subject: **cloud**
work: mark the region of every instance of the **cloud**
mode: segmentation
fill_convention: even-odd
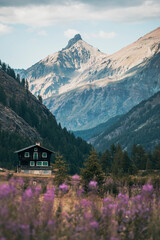
[[[0,35],[5,34],[7,34],[11,32],[12,30],[12,28],[6,25],[0,23]]]
[[[146,0],[131,0],[133,1],[127,0],[88,0],[49,0],[13,0],[0,0],[0,6],[14,6],[18,7],[18,6],[39,5],[52,5],[50,4],[57,5],[73,5],[75,2],[78,3],[86,4],[92,6],[96,6],[96,8],[101,7],[108,7],[106,8],[113,7],[123,7],[134,6],[138,6],[146,2]],[[154,2],[159,2],[159,0],[154,0]]]
[[[110,39],[114,38],[117,34],[114,32],[108,32],[110,33],[106,32],[105,32],[101,30],[100,32],[99,30],[98,37],[105,39]]]
[[[69,29],[64,32],[64,36],[68,38],[69,39],[73,37],[80,32],[74,29]]]
[[[36,0],[38,1],[33,0],[33,2],[41,5],[35,5],[17,6],[19,7],[11,6],[0,7],[0,23],[7,24],[22,24],[26,25],[30,27],[41,27],[50,26],[59,23],[64,23],[76,21],[96,21],[133,22],[150,20],[155,19],[160,19],[160,2],[156,0],[148,1],[141,0],[137,1],[119,0],[114,1],[114,6],[111,5],[111,1],[107,0],[98,1],[98,0],[88,1],[80,0],[74,1],[72,0],[68,1],[60,0],[52,1],[52,5],[49,0],[44,1]],[[20,5],[21,2],[26,2],[31,4],[31,1],[14,0],[0,0],[0,4],[7,2],[9,3],[14,2]],[[134,2],[131,7],[128,2]],[[94,7],[97,2],[98,8]],[[109,5],[107,7],[106,1]],[[103,5],[104,3],[104,7],[99,7]],[[43,5],[39,4],[43,2]],[[120,6],[120,1],[122,3]]]
[[[95,39],[99,38],[104,39],[106,40],[115,38],[117,35],[115,32],[106,32],[102,30],[101,30],[98,32],[84,33],[83,36],[85,36],[86,39],[95,38]]]
[[[47,35],[46,31],[42,30],[40,30],[40,32],[39,30],[37,34],[41,36],[47,36]]]

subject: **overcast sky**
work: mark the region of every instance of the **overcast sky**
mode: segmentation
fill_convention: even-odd
[[[66,46],[69,39],[73,37],[76,33],[80,33],[83,39],[95,47],[99,48],[103,52],[110,54],[122,48],[136,40],[140,37],[160,26],[160,0],[90,0],[17,0],[0,0],[0,59],[14,68],[27,68],[48,55],[60,50]]]

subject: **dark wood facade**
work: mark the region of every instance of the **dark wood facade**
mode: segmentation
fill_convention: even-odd
[[[50,163],[51,154],[54,152],[50,150],[39,145],[40,144],[36,144],[16,151],[15,153],[19,154],[18,155],[19,160],[18,171],[20,172],[38,174],[47,174],[51,175],[52,171],[52,169]]]

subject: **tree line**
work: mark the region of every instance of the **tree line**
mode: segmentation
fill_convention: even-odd
[[[137,174],[139,170],[146,170],[145,172],[149,173],[155,170],[160,170],[160,145],[156,146],[153,152],[146,152],[142,145],[133,144],[132,149],[130,156],[126,151],[121,148],[120,144],[116,145],[112,144],[110,148],[105,151],[101,156],[93,149],[91,151],[88,157],[84,162],[83,166],[80,170],[81,180],[86,191],[88,188],[88,184],[92,181],[98,182],[97,183],[100,188],[104,184],[106,176],[121,177]],[[55,182],[57,185],[61,184],[66,181],[69,177],[67,173],[69,166],[60,154],[58,154],[54,163],[53,167],[55,178]]]

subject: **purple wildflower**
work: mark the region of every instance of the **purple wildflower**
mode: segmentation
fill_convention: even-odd
[[[89,189],[94,190],[97,188],[97,182],[95,181],[90,181],[89,185]]]
[[[24,198],[32,198],[33,197],[33,193],[31,188],[27,188],[29,189],[26,189],[23,195]]]
[[[98,222],[94,221],[90,222],[90,227],[96,229],[98,229],[99,225]]]
[[[79,175],[76,174],[72,176],[72,180],[78,182],[79,182]]]
[[[142,191],[145,192],[152,193],[153,191],[153,186],[150,184],[146,184],[145,186],[144,184]]]
[[[60,190],[66,193],[68,190],[68,186],[65,184],[63,184],[59,186],[59,190]]]
[[[44,195],[44,200],[48,200],[46,201],[50,200],[54,200],[54,189],[48,189],[46,193]]]
[[[80,196],[84,193],[84,189],[82,188],[80,188],[77,192],[77,196],[79,197]]]

